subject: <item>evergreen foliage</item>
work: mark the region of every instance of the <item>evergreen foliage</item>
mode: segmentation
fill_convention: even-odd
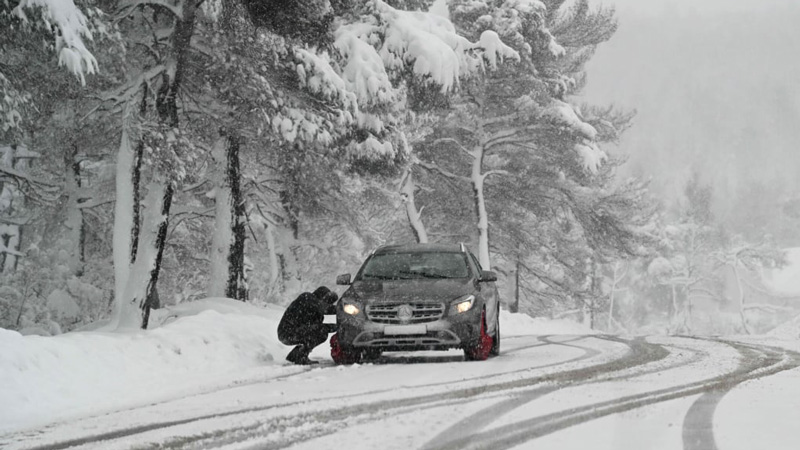
[[[653,205],[644,182],[617,176],[625,157],[605,151],[631,125],[633,113],[605,105],[578,105],[588,60],[617,30],[613,8],[591,8],[588,1],[452,0],[449,19],[430,12],[435,2],[427,0],[230,0],[187,1],[69,0],[66,10],[77,22],[49,15],[52,0],[0,3],[0,20],[11,25],[0,30],[0,145],[23,144],[39,156],[22,171],[0,164],[0,188],[12,185],[25,204],[11,215],[0,206],[0,223],[21,223],[24,231],[18,268],[1,274],[0,326],[49,335],[110,318],[113,325],[146,326],[149,308],[198,299],[213,292],[258,303],[285,303],[298,293],[332,281],[337,273],[352,272],[368,251],[381,244],[427,238],[432,241],[470,243],[484,265],[500,273],[503,301],[533,315],[598,317],[608,311],[608,328],[640,325],[645,314],[666,314],[673,332],[686,329],[695,284],[722,266],[749,271],[781,261],[773,245],[751,244],[758,230],[722,230],[715,221],[712,191],[695,177],[685,187],[685,204],[670,216]],[[634,301],[620,290],[626,286],[650,301]],[[743,305],[739,324],[748,328]]]

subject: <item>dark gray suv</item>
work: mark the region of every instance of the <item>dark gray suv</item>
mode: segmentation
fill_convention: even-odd
[[[499,317],[499,301],[495,282],[497,278],[494,272],[482,270],[478,261],[465,245],[421,244],[383,246],[377,249],[368,257],[353,279],[348,273],[337,277],[337,284],[350,286],[342,296],[337,306],[338,333],[331,338],[332,357],[336,363],[352,363],[378,357],[382,351],[391,351],[463,349],[467,360],[485,360],[490,355],[499,355],[500,336]]]

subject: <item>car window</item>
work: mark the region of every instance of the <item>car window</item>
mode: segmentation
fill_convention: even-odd
[[[433,279],[440,278],[465,278],[469,276],[469,271],[466,259],[462,253],[395,253],[374,255],[366,262],[357,279],[364,280],[410,279],[429,278]]]

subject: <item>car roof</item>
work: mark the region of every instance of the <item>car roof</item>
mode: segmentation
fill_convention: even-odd
[[[408,244],[399,244],[385,245],[378,248],[374,251],[374,254],[407,253],[460,253],[469,251],[464,244],[454,244],[426,243],[422,244],[418,243],[410,243]]]

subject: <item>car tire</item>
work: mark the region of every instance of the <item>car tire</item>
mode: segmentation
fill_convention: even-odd
[[[499,356],[500,352],[500,319],[499,321],[500,312],[499,308],[498,308],[495,320],[495,333],[493,337],[492,336],[493,341],[492,346],[490,352],[490,356]]]
[[[488,358],[493,346],[493,338],[487,333],[485,309],[481,314],[479,335],[477,340],[467,345],[464,349],[465,360],[470,361],[484,361]]]
[[[330,340],[331,352],[331,356],[335,364],[355,364],[361,362],[361,353],[350,348],[341,346],[338,337],[338,333],[332,336]]]

